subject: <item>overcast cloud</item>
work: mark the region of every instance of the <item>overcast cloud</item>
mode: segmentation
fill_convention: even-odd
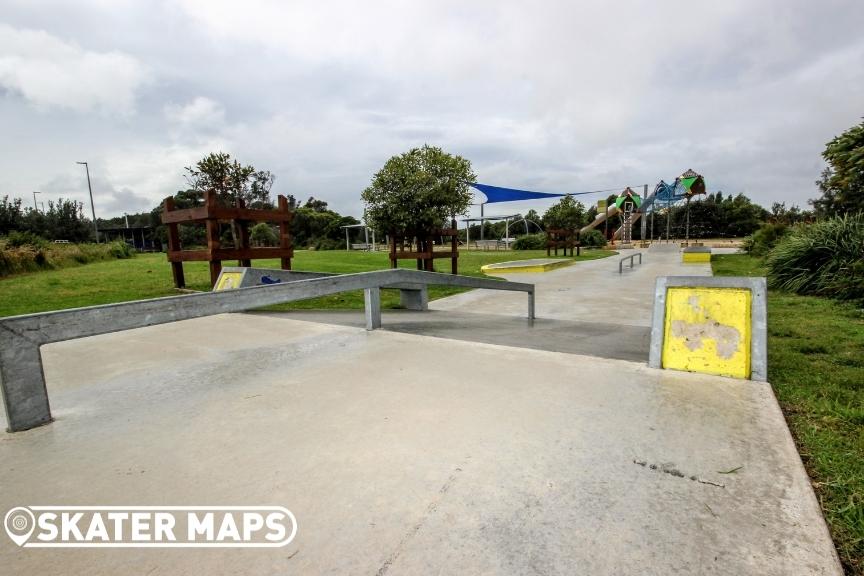
[[[0,0],[0,194],[32,200],[31,191],[40,190],[44,201],[62,196],[88,202],[81,160],[90,162],[97,215],[110,216],[149,209],[184,185],[183,169],[210,151],[222,150],[277,175],[273,192],[325,199],[339,212],[361,216],[360,193],[388,157],[426,142],[470,158],[481,183],[543,191],[574,192],[655,183],[691,168],[705,175],[710,191],[743,192],[767,207],[775,200],[806,205],[823,165],[820,155],[826,142],[864,117],[864,1],[805,0],[694,2],[519,1],[347,2],[78,0],[74,2]],[[547,203],[519,203],[490,210],[486,214],[545,208]]]

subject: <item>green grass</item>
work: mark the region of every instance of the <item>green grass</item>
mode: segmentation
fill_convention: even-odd
[[[768,294],[768,378],[774,388],[815,489],[847,574],[864,575],[864,310],[859,306],[816,297],[795,295],[771,290]],[[711,260],[715,275],[759,276],[765,273],[760,260],[746,255],[714,255]]]
[[[77,267],[23,274],[0,279],[0,316],[14,315],[175,295],[169,264],[164,254],[141,254],[132,259],[100,262]],[[291,264],[294,270],[346,273],[361,272],[389,268],[388,253],[379,252],[310,251],[297,250]],[[530,258],[545,257],[545,251],[493,251],[487,252],[461,251],[459,261],[459,274],[481,276],[480,267],[489,263]],[[276,306],[267,309],[363,309],[362,290]],[[184,263],[187,289],[210,290],[208,266],[205,262]],[[397,307],[399,303],[398,290],[385,290],[382,294],[382,306],[389,308]],[[438,298],[463,291],[452,287],[430,287],[430,298]],[[587,260],[605,257],[615,253],[603,250],[586,251],[574,260]],[[263,260],[252,262],[257,267],[279,268],[277,260]],[[449,267],[449,261],[440,260],[436,264],[437,270],[446,271]],[[401,261],[401,267],[414,268],[414,261]]]

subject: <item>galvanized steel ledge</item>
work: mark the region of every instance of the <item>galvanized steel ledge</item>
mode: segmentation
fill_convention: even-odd
[[[241,311],[271,305],[355,290],[364,290],[366,328],[372,330],[381,327],[380,288],[397,287],[423,291],[429,284],[524,292],[528,294],[528,319],[534,319],[534,285],[530,284],[412,270],[393,269],[387,270],[330,276],[239,289],[169,297],[0,318],[0,385],[10,433],[26,430],[52,421],[39,347],[45,344],[212,315]],[[422,304],[426,294],[418,294],[416,304]]]

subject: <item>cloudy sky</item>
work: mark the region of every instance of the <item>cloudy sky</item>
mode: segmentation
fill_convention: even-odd
[[[97,215],[109,216],[149,209],[184,185],[183,169],[210,151],[222,150],[277,175],[273,192],[326,199],[336,211],[360,216],[360,193],[388,157],[426,142],[471,159],[481,183],[542,191],[573,192],[655,183],[691,168],[705,175],[710,190],[744,193],[766,206],[777,200],[805,205],[823,165],[820,155],[826,142],[864,117],[864,2],[857,0],[726,0],[722,2],[664,1],[411,1],[374,2],[181,0],[174,2],[119,0],[0,0],[0,194],[20,197],[32,205],[32,190],[42,191],[41,201],[64,196],[88,202],[81,160],[90,162]],[[545,208],[544,202],[491,207],[486,214]]]

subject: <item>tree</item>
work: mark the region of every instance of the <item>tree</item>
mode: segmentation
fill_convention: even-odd
[[[277,246],[279,243],[279,236],[271,225],[271,224],[264,222],[259,222],[252,227],[250,231],[250,240],[254,246]]]
[[[365,220],[382,233],[423,233],[441,226],[457,216],[465,214],[472,199],[469,184],[477,181],[469,160],[444,152],[441,148],[425,145],[389,159],[374,176],[370,185],[361,195],[366,204]]]
[[[328,204],[326,201],[315,199],[314,197],[310,197],[305,204],[304,207],[312,210],[318,212],[323,212],[328,211]]]
[[[198,205],[205,192],[212,190],[216,193],[217,199],[226,205],[233,206],[242,199],[248,208],[272,209],[273,205],[270,199],[270,192],[275,178],[269,171],[257,170],[251,165],[242,165],[227,153],[219,152],[209,154],[192,166],[185,168],[187,181],[191,189],[184,193],[193,197],[194,205]],[[230,227],[233,246],[239,246],[239,229],[235,221]]]
[[[227,205],[235,205],[238,199],[244,200],[249,208],[273,208],[270,198],[270,192],[275,178],[269,171],[257,170],[251,165],[242,165],[227,153],[219,152],[209,154],[192,166],[186,167],[186,179],[192,192],[200,197],[208,190],[213,190],[221,202]]]
[[[818,215],[833,216],[864,211],[864,121],[858,125],[854,126],[832,140],[828,143],[822,155],[829,165],[822,173],[820,179],[816,182],[822,197],[811,202]]]
[[[541,216],[534,209],[530,209],[523,218],[529,222],[529,230],[532,230],[532,225],[534,232],[539,232],[542,221]]]
[[[7,235],[11,232],[21,230],[23,225],[23,219],[22,200],[18,198],[14,198],[10,201],[8,195],[3,197],[0,203],[0,235]]]
[[[572,197],[568,195],[563,197],[559,202],[549,208],[543,215],[543,223],[546,229],[556,229],[575,230],[580,228],[585,225],[585,209],[583,205]]]

